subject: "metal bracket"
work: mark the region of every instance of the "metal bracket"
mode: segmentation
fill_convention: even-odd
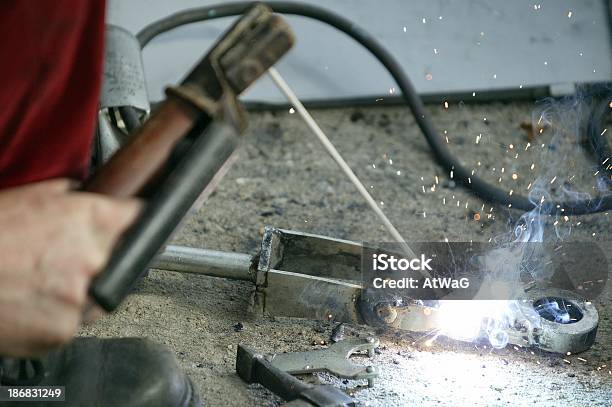
[[[366,338],[350,338],[336,343],[325,349],[302,352],[298,352],[275,354],[269,355],[266,357],[272,365],[290,374],[302,374],[320,372],[326,372],[338,377],[346,379],[357,380],[368,379],[368,387],[373,387],[374,379],[378,377],[378,370],[373,366],[369,365],[367,366],[356,364],[350,361],[350,356],[361,351],[367,351],[369,357],[374,356],[374,350],[379,344],[379,339],[372,337]]]

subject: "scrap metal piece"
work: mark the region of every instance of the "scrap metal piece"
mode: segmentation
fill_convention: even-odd
[[[303,382],[289,374],[274,366],[259,353],[243,345],[237,345],[236,371],[240,378],[249,383],[258,383],[287,401],[291,401],[286,405],[305,407],[350,407],[355,405],[353,399],[339,389],[329,385],[314,385]]]
[[[546,351],[556,353],[578,353],[587,350],[594,344],[598,327],[599,316],[597,310],[592,303],[583,299],[574,293],[566,290],[550,289],[543,290],[538,289],[526,292],[520,303],[523,312],[522,319],[516,324],[515,329],[508,332],[512,343],[534,346]]]
[[[366,366],[353,363],[349,359],[351,355],[361,351],[368,351],[368,356],[372,357],[374,353],[374,349],[379,346],[379,339],[372,337],[366,338],[351,338],[333,344],[325,349],[302,352],[296,352],[275,354],[267,356],[272,365],[286,372],[293,374],[302,374],[320,372],[326,372],[341,378],[355,380],[360,380],[364,379],[368,380],[368,386],[372,387],[374,383],[374,379],[378,377],[378,370],[373,366]]]

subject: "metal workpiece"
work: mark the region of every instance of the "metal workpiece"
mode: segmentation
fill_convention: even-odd
[[[310,234],[273,228],[265,228],[257,273],[256,284],[251,303],[251,311],[258,315],[292,317],[354,323],[362,323],[356,304],[361,292],[361,265],[361,245],[353,242]]]
[[[361,365],[353,363],[349,358],[353,354],[366,351],[369,357],[374,356],[374,349],[379,346],[379,340],[374,337],[369,337],[365,338],[352,338],[337,342],[325,349],[321,349],[303,352],[296,352],[267,355],[266,357],[272,365],[283,371],[293,374],[303,374],[319,372],[326,372],[343,379],[360,380],[367,379],[369,388],[374,385],[374,379],[378,377],[378,371],[374,366],[368,365]]]
[[[594,305],[572,292],[564,290],[552,289],[535,289],[527,292],[519,301],[522,312],[515,325],[514,329],[509,331],[511,343],[533,346],[546,351],[556,353],[577,353],[587,350],[594,344],[598,327],[599,315]]]
[[[339,389],[332,386],[307,384],[271,364],[263,355],[243,345],[237,345],[236,370],[239,377],[248,383],[258,383],[287,401],[291,401],[286,405],[297,406],[330,407],[344,407],[354,406],[354,400]]]
[[[254,256],[242,253],[228,252],[171,245],[168,245],[161,254],[158,254],[151,268],[188,273],[199,274],[230,279],[250,281],[255,282],[255,273],[251,270],[254,260]]]
[[[363,246],[359,243],[300,232],[267,227],[264,232],[261,249],[257,256],[169,246],[156,262],[157,268],[251,281],[255,283],[249,310],[257,316],[287,317],[361,324],[383,328],[451,336],[444,326],[446,319],[437,301],[424,301],[401,297],[397,292],[363,289],[361,282],[361,258]],[[507,311],[501,321],[492,321],[483,314],[481,332],[477,338],[503,345],[507,343],[537,348],[554,353],[581,352],[591,347],[594,342],[598,323],[598,315],[594,306],[571,292],[558,289],[543,289],[528,288],[521,297],[507,301]],[[308,366],[312,371],[321,364],[302,361],[295,368]],[[479,300],[467,300],[475,304],[474,311],[478,312]],[[452,308],[454,300],[445,300]],[[280,361],[289,356],[277,355]],[[338,347],[348,346],[350,342]],[[491,329],[492,322],[496,329]]]

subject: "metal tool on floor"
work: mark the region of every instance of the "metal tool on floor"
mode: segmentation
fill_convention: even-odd
[[[378,377],[378,371],[374,366],[368,365],[366,366],[353,363],[349,357],[358,352],[366,351],[369,357],[374,356],[374,350],[379,344],[378,338],[368,337],[366,338],[351,338],[340,341],[333,344],[327,348],[301,352],[280,353],[267,356],[267,358],[272,365],[287,373],[294,374],[302,374],[322,372],[326,372],[340,378],[354,380],[367,380],[369,388],[374,386],[374,379]]]
[[[154,262],[153,267],[166,270],[201,274],[253,282],[254,286],[250,309],[256,316],[292,317],[385,327],[423,333],[434,333],[440,329],[439,310],[432,306],[426,306],[417,301],[386,299],[372,296],[361,286],[361,261],[363,246],[355,242],[299,232],[272,228],[265,228],[260,251],[256,256],[245,254],[172,246],[167,246]],[[517,323],[506,331],[509,343],[525,346],[534,346],[547,351],[559,353],[579,352],[589,348],[594,342],[598,324],[598,313],[593,305],[571,293],[558,290],[541,291],[529,289],[522,298],[517,299],[516,318]],[[548,298],[558,298],[571,305],[579,317],[570,323],[563,323],[549,319],[536,307]]]
[[[249,383],[258,383],[288,402],[285,406],[300,407],[349,407],[355,405],[353,399],[341,390],[331,385],[316,385],[304,383],[290,374],[276,367],[261,354],[240,344],[237,349],[236,366],[236,371],[240,378]]]

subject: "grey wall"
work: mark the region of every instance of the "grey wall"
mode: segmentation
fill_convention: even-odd
[[[467,93],[504,89],[513,89],[557,85],[562,89],[576,82],[598,82],[612,80],[611,46],[606,7],[603,0],[403,0],[310,0],[306,2],[328,8],[353,20],[385,44],[401,63],[412,79],[418,91],[424,94],[456,92]],[[395,85],[391,79],[368,54],[344,35],[319,23],[299,17],[288,17],[299,39],[296,47],[278,67],[303,99],[331,99],[353,97],[378,97],[388,95]],[[163,85],[176,82],[201,55],[231,21],[224,19],[180,28],[159,37],[147,46],[143,56],[151,100],[159,99]],[[174,1],[152,0],[109,0],[108,21],[126,28],[135,33],[149,23],[178,10],[217,3],[206,0],[180,0]],[[266,79],[257,84],[247,95],[247,99],[277,102],[285,100]]]

